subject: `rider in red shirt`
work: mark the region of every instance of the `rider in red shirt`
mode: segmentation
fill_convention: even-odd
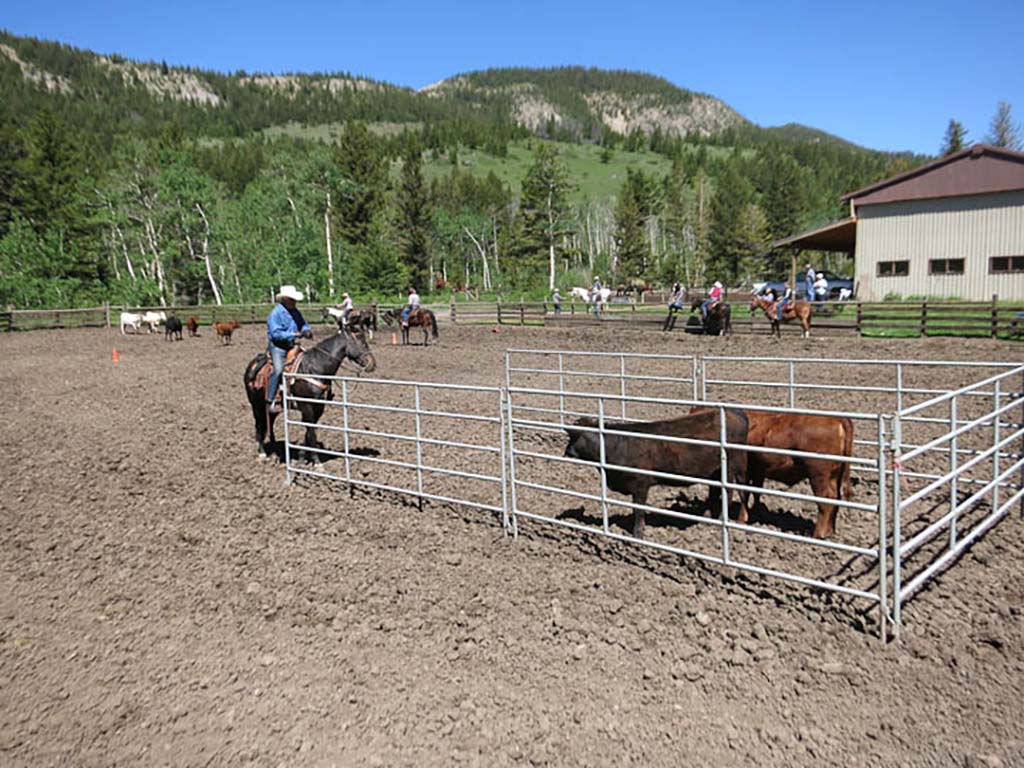
[[[703,320],[706,321],[709,308],[716,303],[722,300],[723,292],[723,287],[721,281],[716,281],[708,293],[708,298],[701,304],[701,309]]]

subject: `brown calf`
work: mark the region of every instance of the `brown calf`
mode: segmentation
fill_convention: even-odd
[[[190,316],[186,322],[186,326],[189,332],[190,337],[198,337],[198,330],[200,322],[198,316]]]
[[[227,344],[231,343],[232,334],[234,330],[240,328],[240,323],[236,320],[232,320],[228,322],[221,322],[215,323],[213,327],[217,335],[221,340],[223,344]]]
[[[849,457],[853,455],[854,428],[852,421],[848,418],[748,410],[748,445]],[[823,498],[851,499],[850,463],[836,460],[818,459],[769,453],[750,452],[748,466],[749,485],[763,487],[765,478],[780,481],[789,487],[805,479],[809,481],[813,494]],[[819,512],[813,534],[817,538],[830,538],[835,532],[836,505],[818,503]],[[755,493],[751,507],[756,507],[760,496]],[[698,405],[693,411],[706,410]]]

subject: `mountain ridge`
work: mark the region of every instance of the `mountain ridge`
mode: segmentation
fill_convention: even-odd
[[[792,141],[831,142],[872,152],[836,135],[795,123],[771,127],[757,126],[719,98],[679,86],[658,75],[643,72],[580,66],[536,67],[497,67],[458,73],[418,89],[347,72],[225,73],[186,66],[132,60],[117,54],[102,54],[62,43],[18,36],[0,30],[0,81],[6,76],[8,89],[14,89],[15,68],[22,83],[53,98],[131,100],[141,92],[156,102],[177,102],[188,108],[244,113],[256,130],[281,122],[314,120],[318,110],[336,118],[377,119],[399,123],[448,118],[517,124],[538,135],[558,134],[575,141],[599,141],[607,130],[624,136],[637,131],[648,136],[659,131],[667,136],[710,138],[730,129],[759,130]],[[259,119],[261,95],[275,102],[266,111],[275,122]]]

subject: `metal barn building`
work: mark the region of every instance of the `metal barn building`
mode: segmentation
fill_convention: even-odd
[[[850,203],[850,218],[776,242],[775,247],[846,251],[854,255],[858,299],[879,300],[890,294],[986,300],[997,294],[1000,299],[1024,300],[1024,153],[983,145],[978,145],[848,194],[841,199]]]

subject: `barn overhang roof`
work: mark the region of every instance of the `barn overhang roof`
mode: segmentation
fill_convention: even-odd
[[[841,201],[852,203],[854,207],[882,203],[1017,191],[1024,189],[1024,153],[1003,148],[978,144],[842,196]]]
[[[856,240],[856,217],[849,217],[802,233],[778,240],[772,243],[772,248],[806,250],[854,252]]]

